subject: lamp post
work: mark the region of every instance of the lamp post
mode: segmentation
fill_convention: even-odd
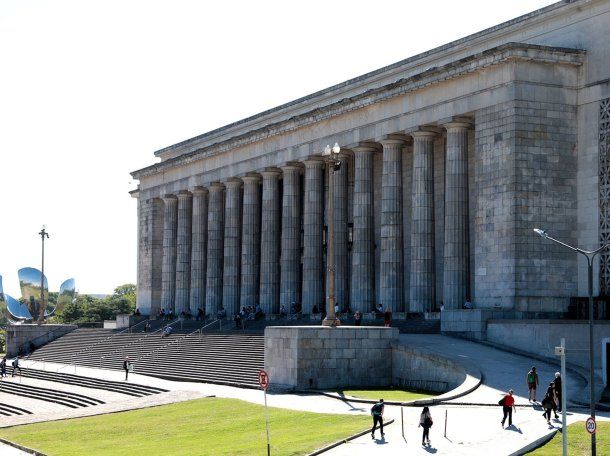
[[[334,172],[340,169],[341,163],[337,156],[341,150],[337,142],[332,148],[328,144],[322,154],[329,166],[328,216],[327,268],[328,274],[328,285],[327,308],[326,316],[322,322],[322,326],[339,326],[340,322],[335,313],[335,269],[334,246]]]
[[[595,405],[594,382],[594,348],[593,325],[593,300],[592,296],[593,290],[593,261],[596,255],[605,249],[610,246],[610,244],[604,245],[593,251],[587,251],[574,247],[549,236],[546,231],[537,228],[533,231],[542,237],[565,247],[582,255],[587,259],[588,271],[588,286],[589,308],[589,357],[590,365],[589,374],[590,396],[590,416],[595,421]],[[592,456],[596,456],[596,436],[594,432],[591,436],[591,452]]]
[[[46,231],[46,227],[47,226],[43,225],[41,230],[38,234],[41,236],[42,246],[42,254],[41,277],[41,299],[40,314],[38,318],[38,324],[42,323],[44,316],[46,305],[45,306],[44,283],[44,246],[45,236],[48,240],[49,235]]]

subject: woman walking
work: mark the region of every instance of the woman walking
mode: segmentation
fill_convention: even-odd
[[[424,407],[420,416],[419,427],[423,427],[422,442],[422,447],[427,443],[429,446],[430,442],[429,435],[429,431],[433,424],[433,421],[428,407]]]
[[[550,424],[551,412],[556,406],[556,400],[555,395],[554,384],[555,383],[551,382],[548,387],[544,398],[541,403],[542,407],[543,407],[544,411],[543,415],[547,421],[547,424]]]

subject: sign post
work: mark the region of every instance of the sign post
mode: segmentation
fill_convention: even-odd
[[[561,357],[561,392],[562,398],[561,402],[562,416],[562,440],[563,456],[567,456],[567,429],[566,406],[567,399],[566,398],[566,355],[565,338],[561,338],[561,347],[555,347],[555,354]]]
[[[596,422],[594,418],[593,417],[589,417],[586,421],[586,429],[589,434],[594,435],[596,431]]]
[[[269,424],[269,416],[268,412],[266,392],[269,385],[269,376],[265,370],[260,370],[258,377],[259,383],[264,392],[264,401],[265,409],[266,427],[267,449],[267,456],[270,456],[270,447]]]

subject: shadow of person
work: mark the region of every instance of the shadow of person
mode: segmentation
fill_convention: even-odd
[[[540,404],[536,403],[532,403],[532,408],[535,410],[540,411],[544,410],[542,406]]]
[[[508,426],[504,429],[508,430],[519,433],[519,434],[523,434],[522,430],[520,428],[513,424],[512,424]]]
[[[383,445],[388,443],[388,442],[385,438],[385,436],[380,437],[382,438],[375,438],[375,443],[379,445]]]
[[[431,454],[433,454],[437,453],[438,450],[435,448],[430,446],[430,444],[426,445],[428,446],[424,446],[425,451]]]

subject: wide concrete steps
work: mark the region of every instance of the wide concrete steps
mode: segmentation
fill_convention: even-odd
[[[33,413],[21,407],[17,407],[13,405],[2,403],[0,403],[0,415],[6,416],[25,415],[29,415]]]
[[[109,391],[136,397],[142,397],[169,391],[164,389],[131,383],[126,383],[81,376],[70,374],[32,369],[22,369],[22,376],[24,377],[88,388]]]
[[[88,407],[106,403],[104,401],[84,395],[52,389],[39,387],[31,385],[5,381],[0,386],[0,392],[39,400],[59,404],[71,408]]]
[[[93,330],[81,331],[80,329],[61,337],[37,350],[30,356],[31,360],[80,365],[89,367],[121,370],[126,356],[134,364],[136,373],[176,380],[198,381],[241,386],[257,386],[258,371],[264,367],[264,337],[261,331],[244,331],[238,332],[228,331],[209,332],[185,334],[186,329],[178,330],[167,338],[161,337],[160,333],[116,333],[109,337],[108,332],[99,332],[97,340]],[[201,322],[190,322],[201,326]],[[73,377],[65,381],[76,381]],[[45,374],[33,374],[40,376]]]

